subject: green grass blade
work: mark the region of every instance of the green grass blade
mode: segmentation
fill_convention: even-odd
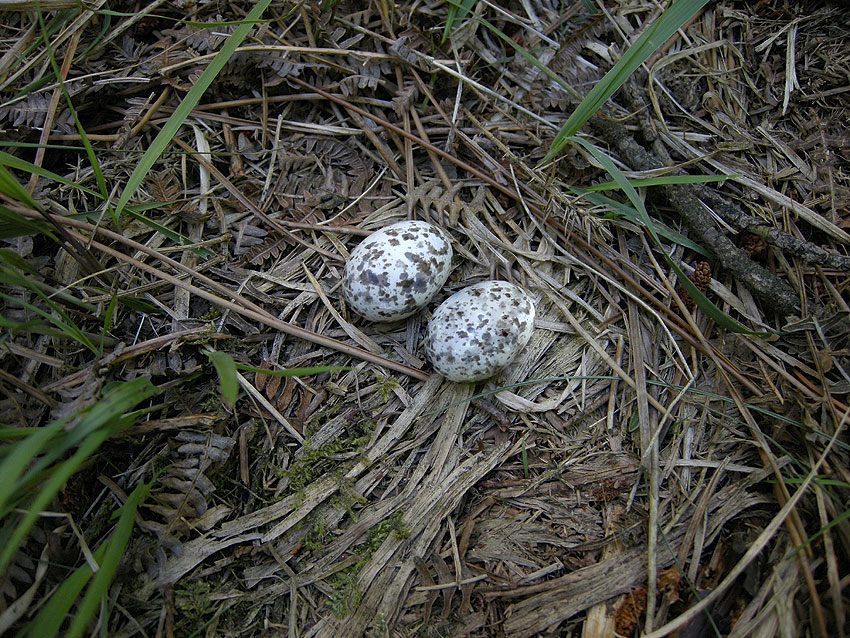
[[[14,56],[13,60],[4,74],[0,78],[4,84],[0,85],[0,90],[11,90],[11,86],[7,79],[10,75],[14,75],[18,68],[29,59],[31,54],[43,44],[39,38],[32,38],[28,45],[18,55]],[[64,27],[75,17],[79,14],[82,6],[60,11],[54,14],[47,26],[48,35],[52,35]],[[55,78],[52,71],[46,70],[43,74],[12,96],[13,100],[29,94],[53,82]]]
[[[0,552],[0,574],[6,568],[12,557],[26,537],[43,509],[48,505],[70,476],[80,469],[104,441],[115,432],[129,425],[133,420],[126,413],[130,408],[159,392],[148,379],[138,378],[129,382],[117,384],[99,401],[86,412],[74,429],[50,447],[44,456],[58,458],[69,447],[68,442],[79,440],[80,436],[85,435],[76,451],[67,459],[46,471],[47,476],[34,494],[25,514],[17,524]],[[14,483],[14,497],[26,497],[25,487],[32,487],[36,482],[29,480],[35,477],[41,478],[40,474],[51,461],[45,464],[43,458],[31,466],[21,479]],[[29,437],[16,444],[27,449],[27,454],[22,454],[17,463],[35,448],[44,449],[44,438],[38,438],[36,443],[30,443]],[[61,433],[64,420],[47,427]],[[40,437],[40,432],[31,436]]]
[[[153,230],[162,234],[170,239],[175,243],[179,245],[188,245],[193,243],[191,239],[137,212],[134,207],[125,207],[124,211]],[[206,248],[199,248],[194,250],[202,257],[207,258],[215,256],[214,251]]]
[[[67,105],[83,144],[99,189],[104,199],[109,195],[99,162],[89,139],[83,127],[61,74],[59,66],[55,58],[41,10],[36,3],[38,21],[41,29],[42,40],[48,55],[51,66]]]
[[[66,635],[70,638],[78,638],[83,635],[89,622],[96,612],[102,600],[107,594],[122,557],[133,527],[135,514],[139,505],[150,491],[151,483],[138,485],[127,499],[121,510],[119,520],[106,548],[100,567],[78,607],[70,627]]]
[[[17,634],[17,638],[22,638],[26,636],[52,637],[57,635],[64,620],[82,590],[90,580],[93,573],[88,563],[84,563],[73,572],[51,596],[49,600],[30,623]],[[102,560],[108,544],[104,541],[92,554],[98,565]]]
[[[15,212],[4,206],[0,206],[0,239],[9,239],[29,235],[42,235],[54,240],[56,240],[53,228],[46,223],[25,217]]]
[[[142,394],[136,395],[139,389],[144,389],[149,383],[138,383],[134,380],[129,387],[125,384],[120,384],[104,395],[95,405],[79,414],[80,418],[74,427],[60,436],[55,437],[52,443],[27,469],[16,483],[16,492],[23,493],[49,476],[52,470],[51,466],[71,452],[76,447],[85,441],[87,437],[101,429],[119,425],[118,420],[127,417],[127,410],[140,400],[146,397]],[[71,417],[61,420],[63,425],[70,421]],[[99,410],[104,407],[108,408],[106,412]]]
[[[21,439],[38,432],[44,428],[38,427],[0,427],[0,440],[6,440]],[[9,447],[5,448],[0,448],[0,455],[9,456],[5,453],[9,451]]]
[[[113,293],[106,308],[103,313],[103,329],[102,331],[105,337],[112,327],[115,316],[115,311],[117,303],[117,296]]]
[[[0,165],[6,166],[42,177],[73,188],[92,196],[103,199],[103,196],[97,191],[84,187],[53,172],[2,151],[0,151]]]
[[[20,271],[27,273],[34,276],[38,275],[38,273],[35,269],[31,267],[29,263],[17,253],[9,249],[0,249],[0,262],[5,263]]]
[[[51,476],[61,464],[56,462],[63,458],[81,442],[85,442],[85,438],[76,436],[76,427],[67,437],[57,438],[52,446],[45,451],[19,481],[17,492],[24,496]],[[119,415],[112,421],[103,426],[110,429],[110,433],[121,431],[134,421],[142,411]]]
[[[31,304],[4,293],[0,292],[0,298],[29,310],[29,311],[39,315],[55,326],[63,335],[77,342],[96,354],[100,351],[91,341],[56,305],[48,300],[49,305],[62,316],[57,317]],[[47,298],[34,287],[28,286],[33,292],[46,299]],[[8,278],[0,276],[0,281],[4,281],[8,282]]]
[[[0,253],[0,283],[5,283],[18,288],[28,289],[42,300],[58,317],[32,304],[2,292],[0,292],[0,298],[4,299],[15,305],[19,305],[42,317],[52,324],[68,337],[83,345],[94,353],[98,353],[98,349],[83,332],[60,307],[34,284],[12,267],[4,267],[3,256]]]
[[[296,376],[305,376],[327,372],[345,371],[352,369],[347,366],[320,366],[293,368],[278,370],[270,370],[239,363],[236,363],[236,368],[239,370],[265,374],[271,376],[287,377]]]
[[[83,466],[85,462],[112,432],[108,430],[101,430],[89,436],[71,457],[56,467],[49,477],[36,493],[26,512],[16,526],[10,537],[0,553],[0,572],[4,571],[12,557],[25,539],[41,513],[48,505],[68,479]]]
[[[130,381],[113,384],[105,393],[102,399],[96,403],[86,411],[83,418],[70,434],[84,436],[123,415],[141,402],[157,394],[159,390],[146,378],[139,377]]]
[[[231,356],[225,353],[216,351],[212,351],[206,353],[209,358],[212,362],[218,375],[220,383],[222,396],[229,405],[233,405],[237,398],[239,387],[235,362]]]
[[[123,211],[153,231],[163,235],[178,245],[188,246],[194,243],[190,238],[140,213],[148,210],[157,209],[175,203],[180,200],[157,201],[135,206],[125,206]],[[77,219],[98,225],[101,212],[87,211],[67,216],[72,219]],[[194,252],[204,258],[215,257],[215,252],[206,248],[193,248]]]
[[[227,63],[235,51],[261,17],[272,0],[259,0],[246,17],[243,23],[236,28],[169,118],[135,167],[114,208],[113,216],[117,220],[133,195],[142,183],[156,161],[165,150],[184,122],[211,84]]]
[[[575,97],[580,98],[578,92],[562,78],[550,69],[527,50],[512,39],[495,26],[483,18],[478,18],[479,22],[494,34],[511,47],[522,57],[569,93]]]
[[[273,370],[256,367],[236,362],[229,354],[217,351],[211,351],[206,353],[214,365],[220,381],[222,395],[229,404],[235,403],[239,387],[237,375],[238,370],[280,377],[304,376],[328,372],[350,370],[348,366],[321,366],[292,368],[280,370]]]
[[[570,116],[561,128],[553,141],[549,151],[540,164],[548,163],[563,149],[569,138],[575,134],[587,120],[599,110],[602,106],[624,83],[637,68],[708,2],[708,0],[677,0],[674,4],[664,11],[629,48],[621,58],[592,89]]]
[[[157,315],[165,313],[162,309],[146,301],[131,296],[119,295],[117,297],[119,303],[129,309],[135,312]]]
[[[633,187],[638,188],[674,184],[691,184],[721,182],[732,178],[741,177],[740,173],[733,175],[670,175],[657,177],[633,179],[629,180]],[[585,187],[585,191],[591,191],[595,192],[620,189],[619,184],[613,181],[610,181]]]
[[[607,207],[615,217],[622,217],[636,224],[643,226],[639,214],[633,207],[626,204],[599,194],[583,192],[583,189],[571,189],[578,194],[584,194],[584,198],[595,205]],[[655,229],[659,236],[689,249],[701,255],[708,257],[708,253],[699,245],[677,231],[654,219]]]
[[[9,453],[0,465],[0,475],[3,479],[0,483],[0,518],[7,513],[9,504],[18,488],[18,479],[36,456],[41,453],[44,449],[61,431],[66,420],[60,420],[40,429],[9,448]]]
[[[36,320],[32,320],[12,325],[7,319],[3,318],[0,322],[0,327],[8,328],[10,333],[17,332],[41,335],[62,339],[67,338],[69,335],[64,331],[52,328]],[[112,339],[105,341],[99,335],[97,343],[115,343]]]
[[[447,11],[446,23],[442,37],[442,43],[449,39],[455,27],[455,23],[463,19],[469,12],[475,4],[475,0],[449,0],[449,5]]]
[[[665,260],[675,272],[680,284],[691,297],[700,309],[720,326],[732,332],[748,334],[757,334],[745,327],[727,314],[723,312],[700,291],[667,253],[660,241],[655,224],[649,216],[641,199],[635,189],[610,158],[585,140],[578,137],[573,137],[568,140],[581,145],[597,159],[603,167],[614,179],[627,196],[637,212],[640,220],[648,232],[653,242],[660,250]]]
[[[794,556],[832,529],[850,518],[850,509],[846,509],[836,516],[812,535],[807,538],[801,545],[797,547],[791,555]]]
[[[23,187],[5,167],[0,166],[0,192],[12,199],[22,203],[34,210],[38,210],[39,206],[35,201]]]

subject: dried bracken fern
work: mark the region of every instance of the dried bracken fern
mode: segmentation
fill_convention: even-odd
[[[147,516],[143,526],[146,531],[155,535],[160,547],[145,546],[144,551],[158,554],[164,558],[163,549],[177,556],[182,555],[182,542],[205,530],[229,513],[229,508],[219,508],[212,512],[209,498],[216,489],[209,477],[227,461],[235,444],[234,439],[210,433],[187,431],[182,431],[167,442],[167,451],[161,461],[167,464],[161,476],[157,477],[151,491],[151,500],[143,509],[154,514],[160,520]],[[155,575],[155,569],[150,565],[148,569],[148,575]]]
[[[16,128],[21,127],[38,128],[44,124],[51,100],[51,95],[42,93],[31,94],[20,100],[0,105],[0,119],[4,120],[8,126]],[[70,132],[73,128],[73,119],[69,110],[63,109],[55,120],[55,124],[64,132]]]

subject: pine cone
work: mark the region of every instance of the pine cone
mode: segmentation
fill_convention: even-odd
[[[708,262],[700,261],[696,266],[689,278],[696,288],[705,295],[711,282],[711,268]],[[677,289],[677,293],[682,300],[689,313],[693,313],[696,307],[696,303],[687,292],[685,289],[680,286]]]
[[[699,290],[703,293],[707,292],[709,286],[712,278],[711,272],[711,268],[708,262],[700,261],[696,266],[694,271],[689,278]]]
[[[767,246],[766,240],[761,236],[750,234],[742,236],[741,243],[741,247],[750,259],[752,259],[762,254],[765,250]]]

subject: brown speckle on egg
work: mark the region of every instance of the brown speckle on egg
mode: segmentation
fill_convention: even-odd
[[[452,381],[469,382],[488,378],[513,361],[532,336],[535,309],[530,297],[519,286],[503,281],[486,281],[465,288],[447,299],[436,309],[428,325],[425,341],[426,355],[436,371]]]
[[[372,321],[394,321],[410,316],[429,301],[445,283],[451,267],[452,251],[450,241],[444,232],[431,224],[419,221],[406,221],[393,224],[372,234],[355,248],[346,264],[342,284],[342,293],[347,303],[355,312]]]

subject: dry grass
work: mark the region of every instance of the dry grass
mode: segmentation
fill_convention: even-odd
[[[478,23],[464,22],[450,44],[439,45],[447,8],[442,2],[367,5],[274,3],[157,162],[131,204],[160,203],[142,215],[189,238],[182,247],[127,213],[115,224],[97,199],[73,187],[17,172],[35,198],[99,263],[97,273],[40,236],[3,241],[42,274],[44,286],[104,348],[99,359],[62,338],[30,332],[7,333],[0,346],[3,423],[24,427],[93,403],[108,382],[148,375],[162,390],[145,419],[119,438],[68,484],[53,510],[71,516],[90,546],[109,530],[108,514],[142,481],[155,481],[101,620],[110,636],[266,635],[313,636],[607,636],[618,635],[844,636],[848,629],[850,457],[847,261],[850,194],[850,28],[839,7],[713,3],[649,62],[603,115],[670,169],[637,167],[597,125],[586,128],[589,142],[612,155],[630,178],[674,171],[732,176],[695,192],[712,207],[699,213],[795,292],[800,312],[784,317],[714,260],[707,296],[761,336],[727,333],[699,312],[687,314],[673,275],[637,226],[572,190],[611,179],[581,147],[572,148],[551,165],[537,166],[575,100]],[[114,199],[141,155],[232,27],[176,24],[187,12],[196,23],[240,19],[250,7],[237,4],[151,3],[142,14],[46,13],[54,55]],[[420,347],[423,329],[434,304],[469,283],[493,277],[521,284],[537,301],[538,321],[530,345],[502,376],[472,388],[430,375]],[[349,314],[337,292],[343,264],[363,234],[411,216],[436,223],[451,233],[457,260],[448,284],[428,310],[396,325],[372,325]],[[38,40],[40,30],[31,13],[6,13],[0,28],[0,132],[9,152],[97,191],[96,177]],[[474,9],[585,94],[660,10],[653,3],[561,4],[538,0]],[[67,518],[45,517],[2,582],[3,626],[21,627],[72,566],[85,560]],[[212,347],[250,365],[276,369],[325,364],[349,366],[349,371],[299,378],[246,374],[236,406],[223,405],[206,351]],[[642,192],[660,220],[688,235],[676,203],[654,187]],[[775,246],[790,239],[833,260],[817,266]],[[726,204],[755,221],[767,247],[723,214]],[[671,242],[666,249],[689,272],[704,258]],[[9,301],[3,315],[21,321],[25,313]]]

